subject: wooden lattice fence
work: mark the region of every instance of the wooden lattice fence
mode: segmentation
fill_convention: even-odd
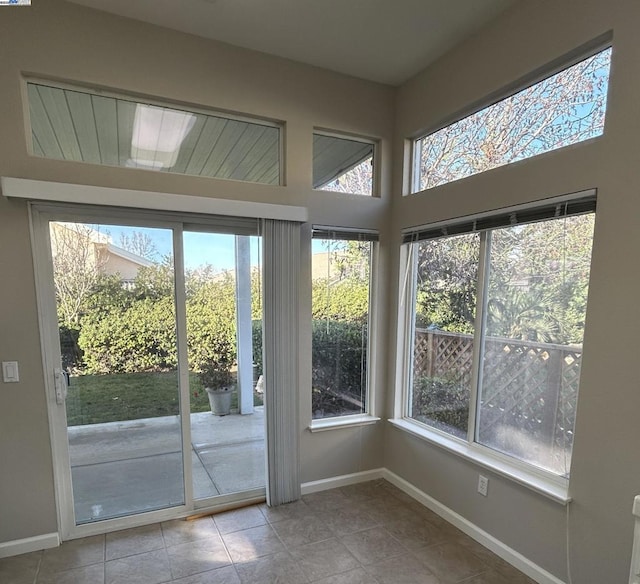
[[[482,393],[480,407],[481,424],[479,437],[481,442],[490,441],[497,426],[516,428],[539,442],[543,441],[548,449],[560,454],[571,448],[582,355],[581,347],[522,341],[488,336],[485,340],[482,371]],[[448,381],[460,387],[470,387],[474,338],[470,335],[422,329],[416,329],[414,352],[414,380],[423,377]]]

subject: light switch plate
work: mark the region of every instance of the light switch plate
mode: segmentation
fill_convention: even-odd
[[[19,376],[18,361],[7,361],[2,363],[2,367],[3,381],[6,383],[15,382],[19,382]]]

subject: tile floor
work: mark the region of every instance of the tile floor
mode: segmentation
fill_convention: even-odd
[[[66,542],[58,548],[0,560],[0,581],[4,584],[264,584],[307,584],[535,584],[531,580],[431,512],[385,481],[373,481],[304,496],[301,501],[275,508],[254,506],[192,521],[173,521]]]

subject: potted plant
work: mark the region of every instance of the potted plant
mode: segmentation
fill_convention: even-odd
[[[234,385],[233,376],[231,372],[231,361],[221,355],[219,358],[210,360],[202,364],[198,373],[199,378],[208,396],[212,414],[220,416],[229,415],[231,407],[231,398]]]

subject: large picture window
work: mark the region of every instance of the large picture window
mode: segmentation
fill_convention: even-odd
[[[436,131],[414,141],[414,172],[412,193],[428,189],[601,135],[604,127],[612,49],[608,48],[535,84]]]
[[[312,251],[312,418],[319,419],[367,413],[368,397],[368,360],[372,254],[377,235],[372,233],[341,231],[325,228],[314,228]]]
[[[580,375],[596,198],[590,197],[438,227],[415,230],[404,235],[412,286],[408,288],[413,357],[407,372],[408,386],[405,416],[432,429],[490,449],[561,476],[568,477]]]

